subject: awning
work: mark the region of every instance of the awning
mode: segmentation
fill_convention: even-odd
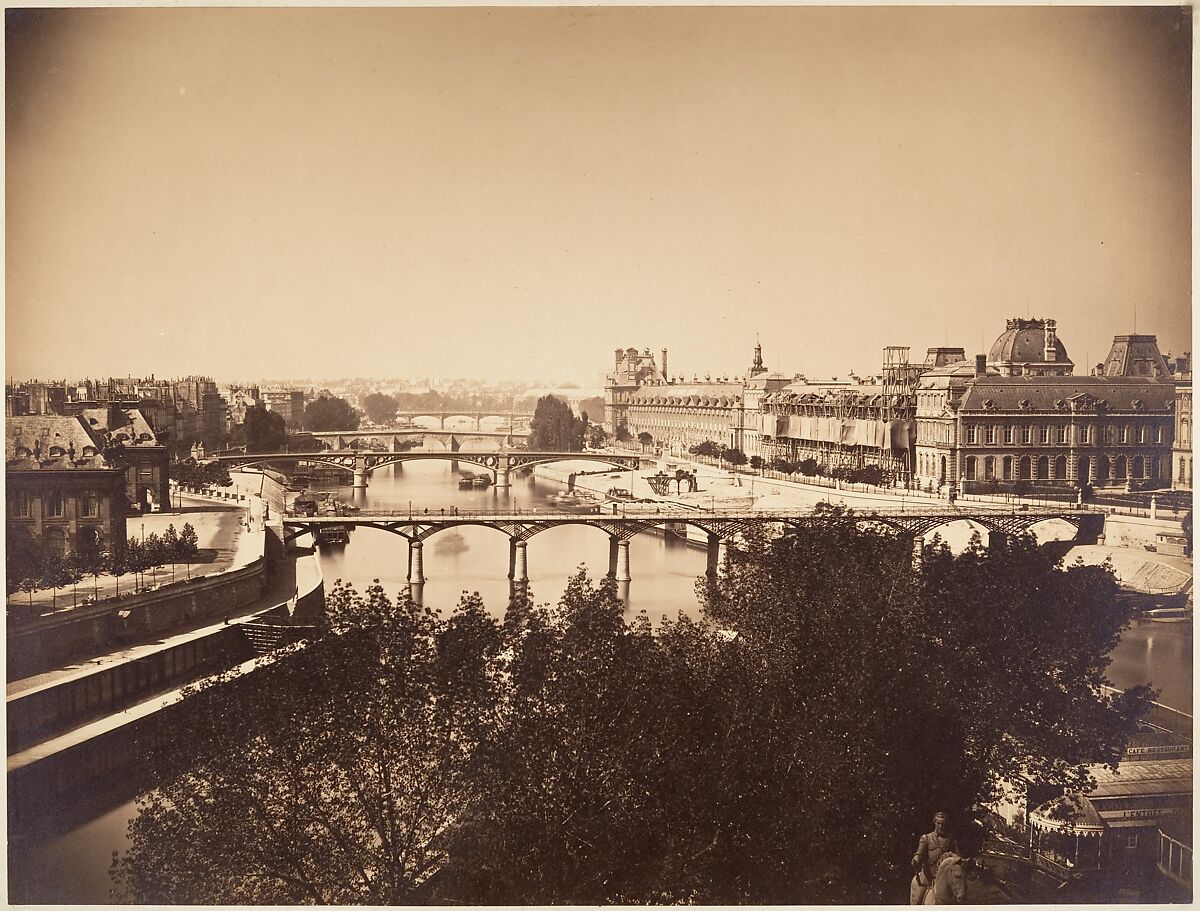
[[[1104,832],[1107,826],[1086,796],[1072,793],[1067,793],[1042,804],[1030,812],[1029,821],[1033,827],[1042,831],[1051,831],[1084,836],[1099,836]]]

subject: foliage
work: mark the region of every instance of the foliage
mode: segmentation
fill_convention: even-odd
[[[5,552],[6,566],[6,591],[9,596],[18,591],[28,591],[24,584],[28,580],[41,580],[43,552],[27,526],[9,521],[6,526]]]
[[[760,455],[756,454],[751,456],[750,455],[749,463],[751,468],[756,471],[761,471],[766,465],[764,458]]]
[[[646,431],[643,431],[638,434],[637,438],[639,443],[644,449],[650,446],[654,443],[654,439],[653,435]]]
[[[320,440],[308,433],[301,433],[288,435],[285,445],[289,452],[313,452],[321,450],[323,446]]]
[[[1192,537],[1193,533],[1192,520],[1192,510],[1188,509],[1181,520],[1182,529],[1185,539],[1185,552],[1189,557],[1192,553]]]
[[[273,452],[281,450],[288,437],[283,417],[277,412],[268,410],[263,404],[259,403],[245,411],[244,428],[246,451],[250,453],[265,452]]]
[[[748,459],[745,453],[741,450],[735,447],[720,447],[720,456],[721,460],[736,467],[746,464]]]
[[[823,475],[823,466],[815,459],[809,457],[801,460],[796,464],[796,470],[802,474],[809,477]]]
[[[934,545],[914,570],[910,542],[829,507],[809,526],[774,537],[752,532],[733,549],[717,580],[698,583],[706,619],[668,621],[652,632],[644,615],[628,621],[614,582],[576,574],[553,609],[517,595],[500,624],[485,612],[478,595],[466,596],[449,620],[386,596],[376,584],[362,598],[339,586],[329,596],[329,633],[249,674],[202,687],[161,742],[152,794],[144,798],[117,875],[136,901],[210,903],[662,904],[877,903],[902,900],[915,838],[938,806],[966,819],[996,794],[1001,779],[1086,785],[1086,763],[1115,762],[1149,694],[1144,687],[1113,699],[1099,695],[1106,659],[1128,617],[1109,567],[1062,566],[1028,539],[956,555]]]
[[[1099,695],[1108,654],[1129,617],[1129,607],[1116,603],[1114,578],[1109,567],[1056,567],[1054,557],[1025,537],[986,551],[977,546],[956,557],[943,547],[927,548],[922,571],[913,571],[908,541],[858,525],[834,508],[818,526],[793,532],[734,556],[717,585],[705,589],[708,613],[716,622],[739,633],[736,641],[747,660],[738,683],[749,687],[744,737],[753,755],[713,757],[715,762],[747,768],[746,793],[758,794],[761,833],[787,833],[784,840],[750,838],[736,865],[752,883],[767,883],[778,873],[783,894],[805,894],[805,901],[888,901],[885,884],[901,877],[904,860],[932,809],[943,806],[964,820],[997,794],[1001,780],[1086,784],[1086,762],[1115,763],[1149,695],[1145,687],[1114,699]],[[816,878],[803,887],[791,871],[796,845],[826,844],[835,839],[842,848],[798,875]]]
[[[590,423],[587,428],[586,441],[589,448],[597,449],[602,448],[607,445],[608,439],[608,435],[602,424],[598,423]]]
[[[693,455],[697,455],[705,457],[718,458],[722,454],[722,449],[721,445],[713,441],[704,441],[689,448],[688,452]]]
[[[626,422],[622,421],[617,426],[615,435],[618,442],[626,443],[631,441],[633,438]]]
[[[321,396],[304,407],[303,427],[312,432],[333,431],[351,431],[357,429],[359,424],[359,415],[346,400],[338,397]]]
[[[587,417],[576,417],[569,406],[564,401],[548,394],[538,399],[530,426],[531,430],[528,439],[528,448],[537,451],[568,452],[583,450],[583,441],[587,426]]]
[[[396,399],[385,393],[374,392],[369,394],[362,399],[362,407],[367,417],[376,424],[385,425],[391,424],[395,419],[398,408]]]
[[[336,903],[389,905],[416,901],[423,883],[445,864],[446,832],[477,803],[474,775],[477,742],[495,725],[495,679],[487,673],[499,645],[499,626],[483,610],[478,597],[466,598],[450,621],[442,621],[405,600],[393,604],[376,584],[362,598],[339,586],[327,598],[331,630],[304,648],[243,677],[231,673],[201,687],[179,714],[154,763],[156,790],[140,801],[140,813],[130,826],[130,851],[114,869],[119,882],[139,901],[244,904]]]
[[[225,463],[218,461],[208,461],[197,463],[192,457],[173,462],[169,465],[169,476],[184,486],[195,487],[218,486],[227,487],[233,484],[228,467]]]

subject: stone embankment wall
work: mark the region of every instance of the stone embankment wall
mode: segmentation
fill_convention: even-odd
[[[179,644],[25,692],[8,700],[9,736],[8,782],[10,827],[45,812],[46,802],[67,798],[106,776],[115,774],[144,759],[157,742],[165,720],[185,702],[184,685],[236,665],[245,673],[257,666],[238,622],[221,624],[178,637]],[[289,600],[270,607],[246,619],[273,621],[294,613],[295,620],[310,621],[323,607],[323,580],[315,553],[297,559],[297,590],[294,604]]]
[[[1113,514],[1105,517],[1104,543],[1108,546],[1117,547],[1143,548],[1147,545],[1156,545],[1160,534],[1182,537],[1183,531],[1181,523],[1177,521]]]
[[[260,556],[244,566],[212,575],[174,583],[153,591],[105,601],[54,614],[21,620],[10,618],[7,631],[7,676],[10,680],[23,678],[162,634],[199,620],[226,616],[261,597],[266,584],[265,531],[245,532],[244,536],[258,539],[252,544]]]

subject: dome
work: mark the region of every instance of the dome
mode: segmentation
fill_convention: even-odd
[[[1007,324],[1007,328],[993,343],[987,359],[989,364],[1013,363],[1020,364],[1035,364],[1054,363],[1059,365],[1071,363],[1064,345],[1056,335],[1054,320],[1029,319],[1010,319]],[[1047,363],[1045,353],[1047,330],[1051,336],[1056,358]]]

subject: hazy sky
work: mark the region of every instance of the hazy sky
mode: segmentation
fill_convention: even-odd
[[[757,333],[769,367],[816,377],[877,370],[883,345],[988,347],[1010,316],[1052,316],[1078,369],[1102,359],[1116,333],[1155,332],[1164,351],[1190,349],[1190,15],[1179,8],[942,8],[109,9],[7,12],[6,372],[13,377],[210,373],[220,380],[269,376],[468,376],[594,383],[617,347],[669,347],[671,374],[744,371]]]

